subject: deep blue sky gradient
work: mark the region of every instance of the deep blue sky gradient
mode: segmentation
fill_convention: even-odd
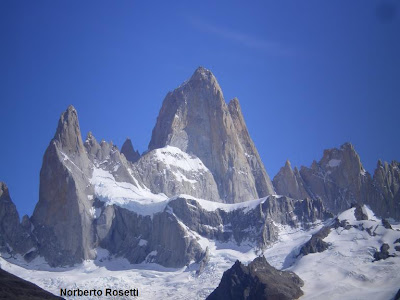
[[[0,180],[6,182],[21,215],[31,214],[38,199],[39,174],[44,152],[54,134],[60,114],[72,103],[78,111],[83,139],[90,130],[98,140],[105,139],[121,146],[126,137],[131,137],[135,148],[142,152],[146,150],[163,98],[190,76],[199,65],[209,68],[218,79],[226,101],[238,96],[251,135],[272,178],[288,158],[293,166],[310,165],[313,159],[320,160],[323,149],[337,147],[347,141],[353,143],[366,169],[372,173],[378,159],[399,160],[400,64],[400,8],[399,1],[231,1],[140,1],[20,1],[2,0],[0,4]]]

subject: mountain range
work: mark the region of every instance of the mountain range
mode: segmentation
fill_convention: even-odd
[[[159,113],[147,151],[141,154],[135,150],[129,138],[120,149],[115,145],[102,140],[98,142],[90,131],[83,140],[76,109],[71,105],[61,114],[55,133],[44,154],[40,177],[39,199],[32,216],[23,216],[22,222],[5,183],[0,183],[0,250],[3,256],[17,258],[29,265],[43,259],[50,268],[72,267],[88,261],[97,261],[102,251],[108,251],[109,257],[122,258],[133,264],[156,264],[166,268],[186,268],[199,276],[209,265],[212,249],[204,243],[204,239],[233,249],[247,245],[257,254],[262,254],[279,241],[283,225],[293,229],[310,230],[318,224],[331,224],[337,215],[355,207],[368,207],[383,223],[400,221],[400,162],[379,162],[372,176],[363,167],[358,154],[349,142],[338,148],[325,150],[320,161],[314,161],[310,167],[292,168],[288,160],[275,177],[271,180],[249,133],[237,97],[227,104],[217,80],[209,70],[199,67],[190,78],[166,96]],[[239,270],[246,268],[238,263],[235,268]],[[340,224],[334,229],[345,228],[346,224]],[[248,267],[264,263],[259,260]]]

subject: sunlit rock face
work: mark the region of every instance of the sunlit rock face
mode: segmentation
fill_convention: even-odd
[[[213,74],[207,69],[199,67],[189,80],[170,93],[165,98],[154,128],[149,146],[150,150],[164,147],[168,145],[176,147],[189,154],[197,156],[211,172],[217,185],[219,196],[225,203],[236,203],[258,198],[274,193],[272,184],[264,168],[254,144],[249,135],[241,112],[238,100],[234,99],[227,105],[224,99],[221,88]]]

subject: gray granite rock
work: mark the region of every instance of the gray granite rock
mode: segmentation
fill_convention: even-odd
[[[189,265],[192,260],[198,263],[204,259],[205,252],[196,241],[194,237],[190,237],[185,227],[182,227],[177,218],[167,210],[152,216],[143,216],[114,205],[103,207],[100,217],[95,222],[96,230],[99,237],[99,246],[109,250],[111,254],[127,258],[132,263],[151,262],[160,264],[167,267],[180,267]]]
[[[215,77],[210,71],[200,67],[195,72],[190,79],[172,92],[169,92],[165,98],[154,128],[149,146],[149,151],[169,145],[176,147],[187,153],[197,156],[211,172],[217,185],[219,196],[224,202],[233,203],[259,198],[274,193],[272,185],[249,135],[239,108],[237,100],[233,100],[231,107],[232,115],[225,101],[220,87]]]
[[[77,113],[74,107],[69,106],[67,110],[61,115],[55,135],[47,149],[44,155],[40,176],[39,201],[35,208],[32,218],[32,223],[34,227],[34,232],[40,245],[40,254],[44,256],[50,265],[65,265],[80,262],[84,259],[92,259],[96,256],[93,247],[93,234],[91,210],[92,201],[88,199],[87,194],[93,194],[89,180],[91,173],[91,163],[86,153],[81,137]]]
[[[293,171],[289,160],[287,160],[284,167],[283,166],[273,180],[273,184],[278,195],[285,195],[293,198],[300,199],[304,199],[310,196],[305,189],[303,181],[299,172],[296,167],[294,171]]]
[[[310,168],[302,166],[299,172],[292,170],[288,161],[274,178],[273,182],[277,193],[298,198],[308,197],[313,199],[320,198],[328,210],[335,214],[347,209],[352,205],[368,204],[378,216],[383,217],[398,219],[400,218],[400,195],[399,191],[400,181],[399,164],[393,161],[391,164],[378,162],[378,166],[373,177],[364,169],[361,163],[360,158],[351,144],[346,143],[336,150],[336,148],[325,150],[322,159],[318,162],[314,161]]]

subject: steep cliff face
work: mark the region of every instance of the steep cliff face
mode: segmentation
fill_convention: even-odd
[[[44,155],[40,176],[39,201],[33,213],[32,220],[35,227],[34,232],[42,246],[41,253],[51,265],[64,265],[79,262],[83,259],[91,259],[95,257],[93,250],[93,235],[90,209],[93,205],[87,196],[90,192],[91,187],[89,181],[91,174],[91,165],[82,142],[76,109],[71,106],[61,115],[55,135],[47,149]]]
[[[229,102],[228,107],[235,129],[236,133],[243,148],[254,179],[255,184],[258,196],[263,197],[272,193],[273,193],[274,189],[271,181],[265,169],[258,152],[251,138],[246,126],[238,99],[235,98]]]
[[[237,100],[233,101],[231,105],[232,115],[224,99],[220,86],[212,73],[200,66],[195,72],[190,79],[178,88],[168,94],[165,98],[154,128],[149,146],[150,151],[168,145],[176,147],[187,153],[197,156],[211,172],[217,185],[220,198],[225,202],[230,203],[240,202],[265,196],[274,192],[271,183],[255,148],[248,134]]]

